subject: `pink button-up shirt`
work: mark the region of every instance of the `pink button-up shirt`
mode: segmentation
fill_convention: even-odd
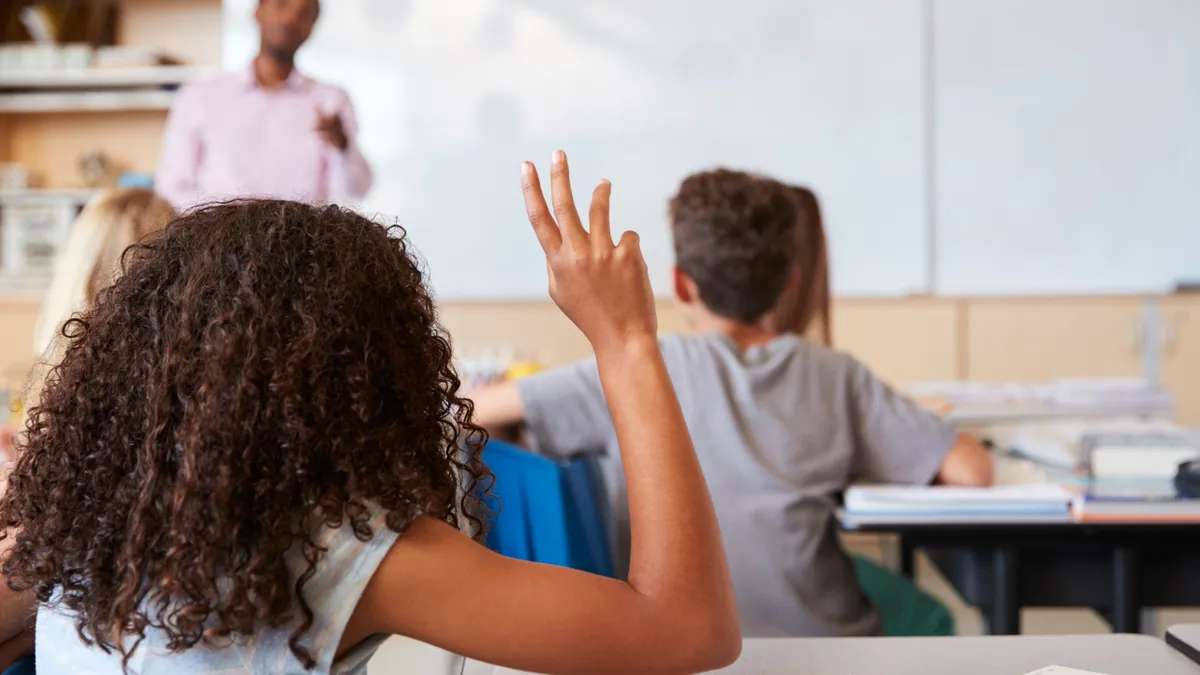
[[[157,191],[182,210],[206,202],[245,197],[281,198],[314,203],[338,202],[361,199],[372,186],[372,171],[357,145],[357,122],[351,101],[343,89],[317,82],[294,71],[283,85],[272,90],[260,87],[252,69],[184,87],[178,93],[167,123],[156,181]],[[315,129],[320,115],[338,114],[350,144],[344,152],[324,141]]]

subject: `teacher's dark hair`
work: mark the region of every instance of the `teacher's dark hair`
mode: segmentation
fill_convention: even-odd
[[[25,589],[73,614],[82,640],[128,659],[152,630],[175,652],[252,634],[263,628],[296,626],[289,643],[293,653],[311,669],[314,661],[304,639],[314,620],[304,589],[325,554],[315,537],[323,527],[350,527],[364,542],[372,537],[369,508],[385,511],[387,528],[401,533],[420,515],[482,532],[477,501],[466,496],[485,494],[493,479],[478,457],[487,435],[472,422],[472,403],[461,397],[448,341],[436,321],[434,303],[400,227],[387,229],[345,209],[271,200],[213,205],[178,218],[162,233],[126,251],[123,276],[63,330],[69,348],[48,377],[38,406],[31,410],[16,466],[0,503],[0,528],[16,542],[1,568],[12,589]],[[284,564],[287,552],[302,556],[297,576]]]

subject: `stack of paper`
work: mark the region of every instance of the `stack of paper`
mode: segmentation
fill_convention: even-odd
[[[851,516],[948,516],[1067,515],[1074,495],[1060,485],[1038,484],[982,488],[902,486],[852,487],[845,494],[845,510]]]
[[[909,394],[937,409],[946,411],[949,420],[964,422],[987,422],[995,420],[1047,417],[1091,417],[1127,414],[1136,415],[1166,415],[1174,408],[1171,393],[1159,384],[1139,379],[1063,379],[1047,383],[1033,384],[1011,383],[998,385],[971,381],[920,383],[908,387]]]

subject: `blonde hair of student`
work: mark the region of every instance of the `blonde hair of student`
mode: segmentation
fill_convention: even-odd
[[[44,300],[35,329],[33,348],[35,356],[54,360],[52,348],[64,323],[75,313],[84,309],[92,302],[99,291],[112,283],[120,272],[121,256],[126,248],[166,226],[176,215],[173,207],[150,190],[135,188],[115,188],[102,191],[89,202],[75,222],[68,240],[56,260],[50,288]]]

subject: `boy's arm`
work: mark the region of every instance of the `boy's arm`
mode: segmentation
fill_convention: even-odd
[[[524,424],[525,438],[534,450],[544,455],[566,457],[583,453],[605,451],[614,439],[614,428],[595,358],[591,358],[573,364],[544,371],[513,382],[484,387],[470,396],[475,403],[475,421],[502,439],[515,424]]]
[[[992,479],[992,456],[974,437],[958,433],[953,426],[880,380],[858,361],[850,360],[849,365],[849,390],[856,442],[855,478],[872,482],[907,485],[927,485],[933,483],[969,486],[991,485]]]
[[[474,403],[474,422],[483,427],[492,435],[509,427],[523,423],[525,419],[525,410],[515,382],[506,382],[486,386],[471,392],[469,396]]]
[[[973,435],[966,433],[960,433],[941,464],[937,477],[937,484],[977,487],[991,486],[994,476],[992,455],[984,445]]]

